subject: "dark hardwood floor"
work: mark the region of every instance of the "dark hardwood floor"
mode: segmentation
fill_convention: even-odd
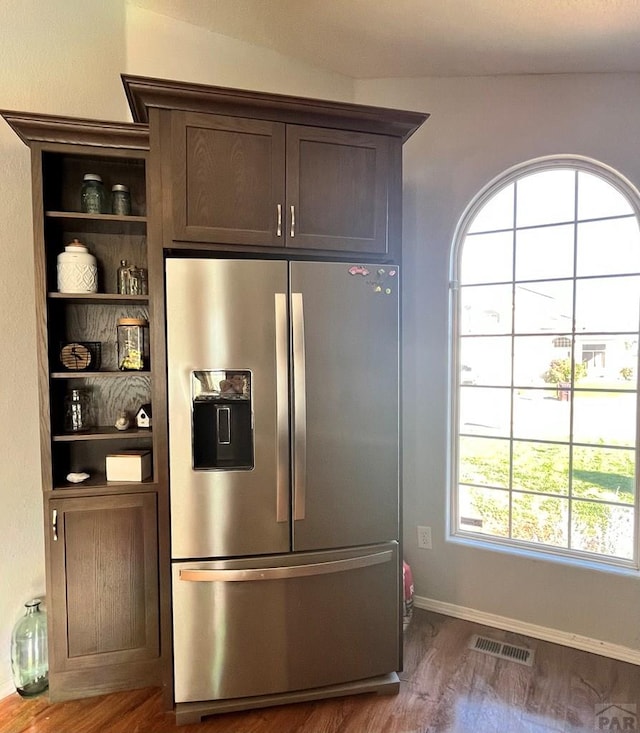
[[[636,704],[640,714],[640,667],[417,609],[405,637],[405,667],[398,696],[359,696],[221,715],[193,725],[176,726],[172,714],[162,711],[160,691],[148,689],[50,705],[46,695],[26,701],[15,694],[0,701],[0,733],[290,733],[537,733],[591,731],[640,731],[640,723],[634,716]],[[474,632],[534,650],[534,662],[532,667],[469,650],[466,645]]]

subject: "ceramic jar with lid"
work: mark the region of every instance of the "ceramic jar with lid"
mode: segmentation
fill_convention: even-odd
[[[97,292],[97,264],[96,259],[88,250],[87,246],[75,239],[57,256],[57,281],[58,291],[62,293],[88,293]]]

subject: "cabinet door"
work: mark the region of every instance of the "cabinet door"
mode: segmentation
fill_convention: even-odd
[[[172,180],[174,240],[250,245],[283,246],[284,156],[284,124],[269,121],[172,111]]]
[[[378,254],[388,254],[388,211],[390,160],[390,142],[386,136],[347,131],[292,125],[288,125],[286,142],[287,220],[287,247]]]
[[[55,692],[55,672],[81,671],[90,676],[94,669],[106,693],[110,688],[110,666],[139,662],[157,657],[159,653],[158,626],[158,581],[156,496],[153,492],[99,497],[51,499],[49,503],[50,525],[49,547],[51,586],[49,613],[51,638],[49,642],[53,692]],[[117,687],[121,687],[122,670],[119,669]]]

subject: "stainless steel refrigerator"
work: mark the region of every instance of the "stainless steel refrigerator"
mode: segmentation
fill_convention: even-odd
[[[229,710],[371,689],[393,691],[401,661],[399,522],[399,421],[398,272],[396,267],[331,262],[170,258],[166,262],[166,287],[175,703],[212,702],[212,709]]]

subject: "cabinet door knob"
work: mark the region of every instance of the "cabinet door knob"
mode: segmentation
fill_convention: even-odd
[[[295,205],[290,205],[291,221],[290,236],[291,238],[295,237]]]
[[[52,512],[52,525],[53,541],[57,541],[58,539],[58,530],[57,523],[58,519],[57,515],[57,511],[55,508]]]
[[[277,203],[277,223],[276,236],[281,238],[282,234],[282,205]]]

